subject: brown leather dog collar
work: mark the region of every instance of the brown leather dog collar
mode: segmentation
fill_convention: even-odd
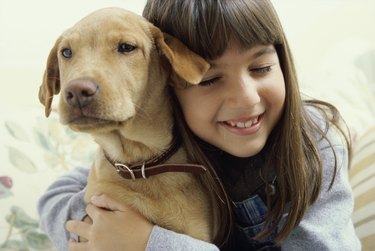
[[[188,172],[196,174],[201,174],[207,171],[207,170],[204,166],[196,164],[175,164],[171,163],[165,164],[164,162],[170,158],[174,153],[176,153],[181,144],[180,140],[175,136],[169,148],[160,155],[148,161],[146,161],[140,164],[134,164],[130,165],[114,161],[104,152],[106,159],[113,165],[120,176],[126,179],[132,179],[134,180],[140,178],[146,179],[148,177],[162,173],[169,172]]]

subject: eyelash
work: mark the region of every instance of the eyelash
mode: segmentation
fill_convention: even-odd
[[[261,74],[263,73],[263,74],[271,71],[272,70],[271,66],[265,66],[263,67],[262,67],[250,69],[251,72],[253,72]]]
[[[217,82],[220,78],[221,77],[216,77],[214,78],[200,82],[199,85],[200,86],[204,86],[202,87],[209,86],[215,84],[215,82]]]
[[[272,70],[271,66],[264,66],[266,67],[253,68],[248,71],[253,72],[257,74],[264,74],[270,72]],[[216,77],[214,78],[200,82],[199,85],[199,86],[203,86],[203,87],[212,85],[216,83],[220,78],[221,77]]]

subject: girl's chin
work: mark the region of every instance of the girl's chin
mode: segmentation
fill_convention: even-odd
[[[240,158],[244,158],[251,157],[256,155],[263,149],[264,145],[261,146],[253,147],[247,149],[243,146],[238,146],[237,149],[233,149],[233,147],[228,148],[226,147],[218,147],[220,148],[224,151],[232,155]]]

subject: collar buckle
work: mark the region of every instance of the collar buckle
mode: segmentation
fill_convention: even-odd
[[[131,179],[134,180],[136,179],[135,175],[132,169],[126,165],[122,163],[116,163],[118,162],[114,163],[114,165],[118,173],[125,172],[129,172],[131,176]]]

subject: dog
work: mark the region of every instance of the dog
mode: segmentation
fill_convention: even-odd
[[[210,66],[207,62],[173,37],[163,33],[141,16],[120,8],[104,8],[89,14],[60,36],[49,54],[42,84],[39,90],[39,100],[45,107],[46,118],[50,115],[53,96],[59,94],[58,112],[61,123],[79,132],[89,133],[100,146],[89,175],[85,199],[87,203],[93,194],[104,193],[137,210],[154,224],[212,243],[215,233],[215,215],[209,194],[198,179],[199,175],[207,171],[203,166],[188,164],[186,152],[173,130],[174,125],[168,85],[197,85]]]

